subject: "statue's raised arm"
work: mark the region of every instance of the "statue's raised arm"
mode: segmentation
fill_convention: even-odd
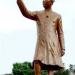
[[[37,17],[36,12],[32,12],[28,11],[24,3],[23,4],[23,0],[17,0],[17,3],[21,12],[24,17],[34,20],[37,20]]]

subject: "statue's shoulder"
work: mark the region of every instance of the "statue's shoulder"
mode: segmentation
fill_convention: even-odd
[[[37,14],[41,14],[45,12],[42,10],[38,11],[36,11]]]
[[[59,18],[62,16],[58,13],[53,11],[52,11],[53,15]]]

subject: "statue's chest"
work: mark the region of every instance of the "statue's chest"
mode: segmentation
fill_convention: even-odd
[[[57,25],[57,17],[52,13],[40,13],[42,14],[38,14],[38,20],[39,18],[38,23],[39,27],[42,28],[47,29],[47,30],[51,28],[52,29],[56,29]]]
[[[44,24],[48,25],[46,24],[56,25],[57,21],[57,17],[51,13],[42,13],[38,15],[38,20],[39,18],[38,22],[39,20],[40,24],[46,25]]]
[[[43,13],[38,14],[38,17],[39,21],[44,23],[45,22],[51,22],[49,23],[54,22],[52,23],[56,22],[57,18],[53,13],[47,13],[43,12]]]

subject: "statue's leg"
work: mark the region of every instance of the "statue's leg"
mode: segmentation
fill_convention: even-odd
[[[35,61],[34,64],[34,69],[35,75],[41,75],[41,66],[39,62]]]
[[[48,75],[54,75],[54,71],[50,70],[48,70]]]

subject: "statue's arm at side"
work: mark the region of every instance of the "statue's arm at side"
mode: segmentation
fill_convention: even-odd
[[[63,29],[61,15],[58,19],[57,28],[58,36],[61,49],[61,55],[62,57],[65,53],[65,45],[64,38],[64,34]]]
[[[17,3],[20,10],[23,16],[30,19],[35,20],[37,20],[37,17],[36,12],[32,12],[28,11],[22,0],[17,0]]]

